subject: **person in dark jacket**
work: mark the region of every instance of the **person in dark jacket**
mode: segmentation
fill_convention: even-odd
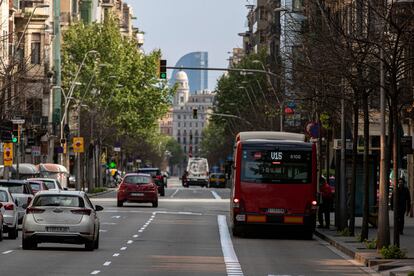
[[[397,228],[401,235],[403,235],[404,223],[404,218],[407,213],[407,217],[408,216],[410,211],[411,205],[411,201],[409,189],[405,186],[405,182],[403,178],[400,178],[398,181],[397,191],[398,195],[398,200],[397,211],[396,215],[394,212],[394,214],[397,218],[397,224],[398,222]],[[394,193],[391,198],[391,209],[394,210],[393,205],[394,201],[393,199]]]
[[[318,209],[318,214],[319,228],[326,227],[324,228],[329,228],[330,224],[330,211],[332,207],[333,199],[333,192],[331,187],[328,182],[323,179],[324,180],[321,180],[322,185],[320,187],[321,202]],[[323,222],[323,221],[325,217],[325,226]]]

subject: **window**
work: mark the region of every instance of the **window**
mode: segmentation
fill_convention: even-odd
[[[177,116],[177,119],[181,120],[179,119],[181,119],[181,115],[179,113]]]
[[[292,7],[293,11],[298,12],[302,12],[304,9],[304,0],[293,0]]]
[[[26,101],[26,107],[28,114],[29,114],[33,117],[41,117],[42,115],[42,99],[40,98],[28,98]]]
[[[40,33],[33,33],[31,36],[31,64],[40,64],[41,60],[41,38]]]

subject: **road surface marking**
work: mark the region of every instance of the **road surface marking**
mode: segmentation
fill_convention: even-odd
[[[186,212],[176,212],[160,211],[155,212],[158,214],[166,214],[181,215],[192,215],[201,216],[204,214],[200,213]]]
[[[105,222],[101,223],[101,225],[116,225],[117,223],[108,222]]]
[[[106,230],[100,229],[99,232],[103,232],[104,233],[108,231]]]
[[[211,191],[212,194],[216,200],[221,200],[222,198],[218,195],[216,191]]]
[[[144,231],[141,229],[137,232],[142,233]]]
[[[179,189],[175,189],[177,190],[169,197],[173,198],[174,198],[174,197],[179,191]]]
[[[96,271],[91,272],[91,275],[95,275],[100,273],[100,271],[98,270],[94,270]]]
[[[123,251],[127,249],[127,247],[121,247],[120,250]]]
[[[111,261],[107,261],[102,265],[105,266],[109,266],[111,263]]]
[[[218,223],[220,236],[220,240],[223,254],[224,260],[226,267],[227,275],[237,275],[244,276],[242,270],[233,246],[226,219],[226,216],[222,215],[218,215]]]
[[[2,252],[2,254],[8,254],[12,252],[13,252],[13,250],[10,250]]]
[[[132,240],[128,240],[127,244],[132,244],[134,242]]]
[[[132,238],[138,238],[140,236],[136,234],[132,236],[134,237]]]
[[[112,216],[112,218],[116,218],[117,219],[121,218],[121,216],[117,215],[119,216]]]
[[[117,253],[113,254],[113,257],[117,257],[121,254],[120,253]]]

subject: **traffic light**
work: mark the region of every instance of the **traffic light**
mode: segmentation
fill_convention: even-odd
[[[159,78],[164,80],[167,79],[167,60],[159,60]]]
[[[195,107],[195,109],[193,109],[193,119],[197,119],[198,115],[198,111]]]
[[[18,137],[14,135],[13,134],[11,142],[12,141],[14,143],[18,143]]]

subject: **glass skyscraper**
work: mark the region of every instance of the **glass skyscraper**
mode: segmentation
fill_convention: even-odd
[[[191,52],[181,57],[175,66],[178,67],[187,67],[208,68],[208,52]],[[182,70],[187,73],[189,82],[190,93],[192,94],[196,91],[208,89],[208,70]],[[171,81],[171,85],[174,85],[174,80],[176,75],[179,70],[175,69],[172,74]]]

